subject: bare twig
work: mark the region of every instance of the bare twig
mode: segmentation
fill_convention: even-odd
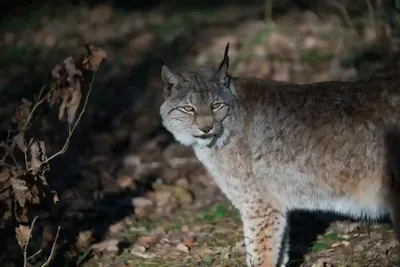
[[[26,131],[35,111],[46,99],[49,94],[54,91],[54,89],[50,89],[43,98],[38,99],[38,100],[34,105],[29,114],[25,124],[24,124],[21,131]],[[42,87],[42,88],[43,89],[45,86]],[[40,95],[42,93],[41,91]]]
[[[22,266],[26,267],[28,262],[27,255],[27,250],[31,236],[32,236],[32,231],[35,223],[38,217],[39,216],[35,216],[30,226],[30,230],[29,237],[28,236],[27,242],[23,249],[24,265]]]
[[[94,72],[92,78],[91,83],[90,81],[89,89],[86,95],[85,101],[81,110],[72,128],[69,126],[69,131],[68,136],[61,150],[57,152],[45,160],[44,163],[47,163],[56,157],[60,155],[64,154],[68,147],[70,139],[72,136],[84,113],[86,109],[90,95],[92,91],[92,88],[95,77],[95,73],[97,72]]]
[[[28,256],[27,261],[31,260],[33,258],[42,252],[42,249],[39,249],[38,251],[29,257]]]
[[[40,91],[38,97],[37,95],[37,99],[41,99],[43,97],[41,97],[43,93],[45,88],[46,88],[47,80],[48,80],[49,72],[47,72],[45,78],[43,85]]]
[[[59,233],[61,227],[59,226],[58,225],[57,231],[52,247],[50,254],[47,260],[44,264],[41,265],[41,267],[43,267],[47,266],[50,262],[55,250],[56,243],[58,239]]]

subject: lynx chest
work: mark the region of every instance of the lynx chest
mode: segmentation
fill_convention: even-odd
[[[243,196],[250,191],[254,192],[256,190],[255,181],[252,177],[250,157],[246,157],[235,149],[235,150],[228,147],[217,150],[204,147],[199,147],[194,149],[197,157],[202,163],[204,165],[224,194],[237,206]]]

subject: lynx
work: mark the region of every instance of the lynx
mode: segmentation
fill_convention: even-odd
[[[245,239],[247,266],[285,266],[288,262],[289,236],[287,220],[289,211],[297,209],[316,211],[331,211],[357,218],[376,219],[386,215],[391,216],[397,238],[400,239],[400,129],[400,79],[390,78],[353,82],[325,82],[303,85],[252,78],[237,78],[228,74],[229,62],[229,42],[218,68],[205,68],[195,72],[178,73],[164,64],[161,71],[165,100],[159,109],[164,127],[183,145],[192,147],[196,155],[215,180],[221,190],[239,211],[242,220]]]

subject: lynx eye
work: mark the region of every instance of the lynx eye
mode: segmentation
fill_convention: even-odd
[[[214,110],[216,110],[220,108],[221,106],[222,108],[222,103],[218,102],[213,104],[212,103],[211,108]]]
[[[195,110],[193,106],[187,105],[185,107],[184,105],[182,109],[187,112],[194,112]]]

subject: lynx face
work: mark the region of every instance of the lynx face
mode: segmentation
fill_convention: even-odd
[[[197,144],[203,146],[216,144],[225,141],[234,127],[235,115],[238,105],[229,85],[226,83],[201,74],[203,73],[197,73],[193,74],[181,74],[179,83],[166,85],[166,99],[160,108],[163,124],[174,136],[178,141],[185,145],[193,145]],[[165,65],[163,71],[170,71],[165,69]]]
[[[238,116],[238,106],[233,83],[227,73],[229,63],[229,59],[226,54],[218,70],[204,69],[196,73],[176,73],[172,71],[164,64],[161,75],[164,85],[164,90],[165,102],[161,105],[160,112],[164,126],[173,134],[176,140],[185,145],[215,146],[221,146],[226,143],[235,129],[235,122]]]

